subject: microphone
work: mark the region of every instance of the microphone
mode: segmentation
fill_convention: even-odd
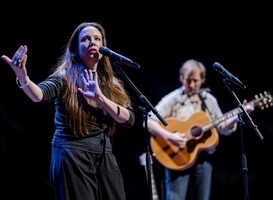
[[[126,65],[139,69],[140,67],[140,65],[125,57],[113,51],[106,47],[103,46],[99,48],[99,52],[104,55],[112,58]]]
[[[243,89],[247,88],[246,87],[238,78],[233,75],[223,67],[220,63],[216,62],[213,64],[213,68],[217,71],[223,75],[232,82],[237,85]]]

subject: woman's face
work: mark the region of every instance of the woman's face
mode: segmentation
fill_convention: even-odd
[[[99,53],[99,48],[103,45],[102,42],[103,40],[101,32],[96,28],[92,26],[88,26],[83,29],[82,30],[79,35],[78,42],[78,53],[83,62],[88,68],[96,70],[95,68],[97,64],[102,57],[102,54]]]

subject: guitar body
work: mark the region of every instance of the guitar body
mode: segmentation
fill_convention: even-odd
[[[171,132],[178,132],[185,133],[188,140],[185,148],[181,149],[174,145],[173,145],[168,141],[158,136],[151,136],[150,141],[152,150],[154,155],[161,164],[168,168],[175,170],[183,170],[187,169],[193,165],[197,158],[199,153],[204,150],[211,148],[217,145],[219,141],[219,136],[217,131],[214,127],[207,131],[203,132],[201,127],[210,121],[210,119],[205,112],[197,112],[190,117],[187,121],[183,121],[175,118],[167,118],[166,120],[168,124],[167,126],[160,124],[162,127]]]

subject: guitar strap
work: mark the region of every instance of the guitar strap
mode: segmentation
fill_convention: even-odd
[[[201,95],[205,92],[200,92],[199,95],[199,97],[201,101],[201,110],[205,112],[206,112],[206,109],[210,115],[211,116],[212,116],[210,111],[207,105],[206,106],[205,98],[207,98],[203,96],[205,95]]]

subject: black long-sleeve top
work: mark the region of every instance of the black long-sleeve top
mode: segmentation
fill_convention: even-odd
[[[102,107],[93,108],[89,106],[88,110],[89,109],[93,109],[91,113],[95,113],[96,117],[96,121],[92,123],[89,119],[88,129],[89,131],[85,138],[80,138],[74,135],[68,123],[68,117],[63,99],[63,93],[66,89],[67,85],[65,80],[62,77],[55,74],[52,74],[45,80],[39,83],[38,85],[41,89],[43,93],[43,98],[42,102],[54,102],[55,106],[55,118],[54,116],[55,131],[54,136],[52,142],[55,145],[68,146],[72,146],[83,147],[84,149],[88,148],[92,151],[97,151],[98,149],[94,143],[102,143],[101,140],[106,141],[106,149],[112,150],[109,137],[107,133],[107,125],[111,118]],[[128,110],[130,114],[130,118],[127,122],[122,124],[127,127],[132,127],[135,121],[135,116],[132,108],[130,107]],[[91,146],[90,141],[92,141],[92,145]]]

